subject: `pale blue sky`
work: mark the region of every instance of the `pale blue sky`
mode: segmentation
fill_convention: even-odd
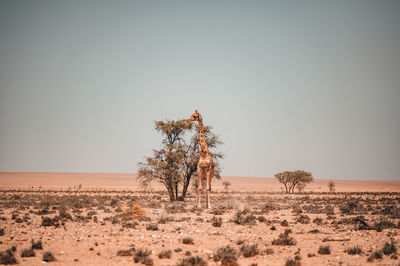
[[[221,148],[227,158],[222,161],[223,175],[250,176],[272,176],[279,171],[301,169],[311,171],[316,178],[363,179],[400,179],[400,1],[56,1],[8,1],[0,0],[0,171],[137,172],[137,163],[159,146],[161,138],[154,130],[153,120],[188,118],[196,108],[200,111],[206,124],[212,125],[225,143]]]

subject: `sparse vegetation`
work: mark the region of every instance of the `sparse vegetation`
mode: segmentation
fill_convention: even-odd
[[[396,253],[397,249],[396,244],[394,241],[389,242],[391,243],[388,242],[387,241],[382,249],[383,254],[388,255],[395,253]]]
[[[356,246],[355,247],[349,248],[346,250],[349,255],[353,255],[360,254],[362,253],[362,249],[360,247]]]
[[[21,257],[34,257],[35,255],[35,253],[33,249],[31,248],[27,249],[22,250],[21,255]]]
[[[49,262],[55,261],[56,260],[53,254],[52,253],[47,251],[46,253],[45,251],[42,257],[42,261]]]
[[[41,240],[35,241],[32,239],[31,242],[31,247],[32,249],[41,250],[43,249],[42,241]]]
[[[194,242],[193,238],[187,237],[182,239],[182,243],[185,244],[193,245],[194,243]]]
[[[161,251],[158,255],[159,258],[162,259],[170,259],[172,255],[172,251],[170,250],[163,250],[165,251]]]
[[[249,245],[244,244],[240,249],[240,254],[244,256],[245,257],[252,257],[257,255],[260,254],[260,251],[257,244]]]
[[[221,264],[224,265],[237,265],[237,251],[233,248],[228,245],[227,246],[220,248],[215,252],[213,257],[215,261],[221,261]]]
[[[334,181],[330,180],[328,183],[329,192],[332,193],[334,193],[336,190],[336,186]]]
[[[17,264],[18,262],[15,257],[14,254],[16,250],[15,246],[7,250],[3,253],[4,252],[0,252],[0,264],[8,265],[9,264]]]
[[[198,256],[192,256],[192,257],[181,259],[177,266],[206,266],[207,264],[207,263],[202,257]]]
[[[134,249],[130,248],[132,249],[121,250],[118,250],[117,252],[117,256],[132,256],[133,254]]]
[[[151,251],[146,249],[138,249],[134,255],[134,259],[133,257],[135,263],[141,263],[147,265],[153,265],[153,260],[149,257],[151,253]]]
[[[367,261],[369,262],[373,262],[375,259],[379,260],[383,258],[383,255],[381,251],[375,251],[368,257]]]
[[[290,229],[286,229],[285,232],[280,234],[278,239],[274,239],[272,242],[272,245],[290,245],[288,246],[296,245],[296,242],[293,237],[291,237],[288,235],[292,232],[291,231]]]
[[[330,246],[328,245],[324,245],[326,246],[320,246],[318,250],[318,253],[324,255],[332,254],[331,253]]]
[[[222,218],[218,217],[213,217],[212,222],[212,226],[217,227],[221,227],[222,223]]]

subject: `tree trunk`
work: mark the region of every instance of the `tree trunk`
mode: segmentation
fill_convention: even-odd
[[[178,199],[178,182],[175,182],[175,199]]]
[[[173,201],[175,201],[175,198],[173,186],[172,184],[165,184],[166,187],[170,198],[171,203]]]
[[[183,201],[184,201],[190,182],[190,180],[192,175],[191,173],[187,175],[186,176],[185,181],[183,187],[182,193],[180,197],[179,196],[178,200]]]

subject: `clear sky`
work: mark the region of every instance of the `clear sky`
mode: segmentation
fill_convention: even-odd
[[[220,149],[227,157],[222,161],[223,175],[250,176],[272,176],[279,171],[302,169],[312,172],[315,178],[360,179],[400,179],[400,1],[139,1],[38,1],[0,0],[0,171],[131,172],[136,172],[138,162],[160,145],[161,137],[154,130],[153,120],[188,118],[196,108],[203,116],[205,124],[212,125],[225,144]]]

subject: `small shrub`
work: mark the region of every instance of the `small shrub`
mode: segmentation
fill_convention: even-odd
[[[261,223],[266,221],[266,218],[265,217],[261,215],[262,216],[258,216],[257,219],[260,223],[261,221]]]
[[[368,262],[372,262],[376,259],[380,259],[378,260],[382,259],[383,256],[381,251],[376,251],[374,252],[373,252],[367,260]]]
[[[296,245],[296,241],[293,238],[289,236],[289,233],[291,233],[291,231],[290,229],[286,229],[284,233],[279,235],[279,238],[272,241],[272,245]]]
[[[32,249],[41,250],[43,249],[42,241],[40,240],[36,241],[36,242],[32,239],[31,243],[32,243],[31,247]]]
[[[285,266],[301,266],[301,265],[300,261],[292,258],[288,259],[287,259],[285,263]]]
[[[234,219],[233,220],[236,224],[243,225],[255,225],[256,223],[256,218],[254,215],[250,214],[251,215],[245,215],[249,212],[246,210],[242,210],[244,211],[238,211],[235,215]]]
[[[122,215],[120,216],[131,217],[136,219],[140,219],[143,218],[146,214],[146,212],[141,206],[138,202],[135,202],[132,206],[127,208],[128,209],[123,210]]]
[[[0,236],[3,236],[4,234],[4,229],[2,228],[0,228]]]
[[[317,229],[312,229],[314,230],[310,230],[309,233],[314,234],[319,233],[321,232]]]
[[[302,224],[308,224],[310,223],[310,219],[308,215],[301,215],[301,216],[297,218],[297,222],[300,222]]]
[[[382,251],[385,255],[389,255],[393,253],[396,253],[397,249],[396,247],[396,243],[393,241],[391,242],[386,242],[383,248],[382,247]]]
[[[158,229],[158,225],[155,223],[149,223],[148,225],[147,223],[146,229],[150,231],[157,231]]]
[[[194,242],[193,238],[187,237],[188,238],[183,238],[182,241],[183,244],[188,244],[193,245],[194,243]]]
[[[133,259],[135,263],[142,263],[147,265],[151,265],[153,264],[153,260],[148,256],[151,254],[151,251],[146,249],[139,249],[135,254]]]
[[[21,253],[21,257],[34,257],[35,255],[35,253],[33,249],[31,248],[27,249],[24,249]]]
[[[252,245],[243,245],[240,249],[240,254],[241,254],[245,257],[251,257],[260,254],[260,250],[258,249],[258,245],[256,244]]]
[[[222,218],[218,217],[213,217],[212,222],[212,226],[217,227],[221,227],[222,223]]]
[[[234,264],[237,260],[237,251],[233,248],[231,248],[228,244],[227,246],[220,248],[217,251],[214,255],[214,260],[217,261],[221,261],[222,265],[236,265]]]
[[[193,256],[191,257],[182,259],[177,265],[178,266],[206,266],[207,264],[207,263],[202,257],[198,256]]]
[[[346,202],[346,203],[340,206],[340,209],[343,214],[353,214],[361,207],[357,200],[353,199]]]
[[[321,225],[323,223],[323,219],[318,217],[314,219],[313,222],[314,223],[318,225]]]
[[[42,259],[42,261],[49,262],[55,261],[56,260],[52,253],[50,252],[44,252]]]
[[[332,254],[331,253],[331,251],[329,245],[325,245],[327,246],[320,246],[318,250],[318,253],[322,255]]]
[[[270,230],[276,230],[276,228],[273,224],[273,226],[271,226]]]
[[[290,226],[289,225],[288,221],[286,220],[284,220],[280,222],[280,225],[286,227]]]
[[[352,248],[349,248],[346,250],[349,255],[353,255],[360,254],[362,253],[362,249],[360,247],[356,246]]]
[[[4,265],[11,264],[16,264],[18,263],[14,255],[14,253],[16,249],[17,248],[13,247],[9,249],[4,252],[6,253],[0,252],[0,264],[6,264]]]
[[[117,252],[117,256],[132,256],[133,254],[133,249],[128,249],[126,250],[118,250]]]
[[[165,251],[161,251],[158,255],[159,258],[162,259],[170,259],[172,254],[172,251],[171,250],[167,250]]]

